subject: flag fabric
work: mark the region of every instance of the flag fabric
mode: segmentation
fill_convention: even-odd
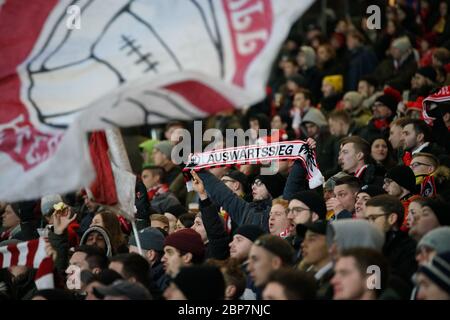
[[[147,124],[164,123],[171,119],[186,120],[200,118],[221,111],[256,103],[264,98],[266,81],[272,64],[291,26],[311,4],[313,0],[190,0],[145,1],[141,0],[35,0],[31,1],[5,0],[0,6],[0,121],[0,199],[9,201],[37,198],[44,194],[63,193],[88,185],[93,181],[94,173],[86,137],[88,131]],[[74,15],[73,4],[78,8],[79,15]]]
[[[54,288],[53,267],[54,267],[52,258],[47,256],[45,249],[45,240],[41,236],[41,238],[0,247],[0,268],[8,268],[12,266],[25,266],[29,268],[37,269],[35,277],[35,281],[37,289],[49,289]]]

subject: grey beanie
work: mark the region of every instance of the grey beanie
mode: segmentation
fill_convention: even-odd
[[[304,54],[305,58],[305,62],[307,67],[309,68],[315,65],[316,63],[316,54],[313,48],[308,46],[302,46],[301,45],[300,52]]]
[[[342,219],[335,221],[328,225],[327,232],[327,243],[330,247],[333,242],[336,242],[339,251],[358,247],[374,249],[381,252],[385,240],[385,236],[369,222],[365,220]]]
[[[408,50],[412,48],[411,43],[408,37],[406,36],[402,36],[404,37],[401,37],[394,39],[392,43],[392,47],[394,47],[400,50],[401,54],[403,54],[407,52]]]
[[[86,243],[90,233],[95,232],[96,232],[100,233],[103,237],[105,241],[106,245],[106,253],[107,257],[111,257],[113,253],[112,250],[113,250],[109,234],[105,229],[99,226],[92,226],[87,229],[82,236],[80,242],[80,246],[82,245],[86,245]]]
[[[62,197],[58,194],[54,194],[52,195],[47,195],[41,198],[41,212],[43,216],[46,216],[52,213],[53,213],[54,209],[53,206],[63,201]]]
[[[439,227],[425,234],[419,242],[417,248],[424,246],[428,247],[436,251],[436,254],[440,254],[450,250],[450,227],[447,226],[443,227]]]
[[[344,101],[349,101],[351,105],[351,108],[352,110],[357,108],[362,104],[363,100],[363,96],[359,93],[355,91],[350,91],[346,93],[343,98]]]
[[[170,141],[166,140],[165,140],[156,144],[153,148],[154,149],[156,149],[163,153],[168,159],[171,159],[171,154],[173,147],[173,146]]]

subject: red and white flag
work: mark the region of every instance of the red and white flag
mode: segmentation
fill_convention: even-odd
[[[86,136],[87,131],[147,124],[163,123],[171,119],[194,119],[225,110],[255,103],[263,99],[270,68],[291,26],[311,4],[314,0],[181,0],[147,1],[125,0],[32,0],[3,0],[0,6],[0,199],[9,201],[35,198],[47,194],[68,192],[90,184],[94,177]]]
[[[54,288],[53,267],[53,261],[51,257],[47,256],[45,249],[45,241],[43,237],[25,242],[21,242],[17,244],[8,244],[10,245],[0,247],[0,268],[8,268],[12,266],[26,266],[33,269],[38,269],[35,278],[36,287],[40,290]]]

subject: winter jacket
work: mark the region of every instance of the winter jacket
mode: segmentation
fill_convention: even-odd
[[[200,208],[202,219],[207,235],[209,241],[206,249],[205,258],[212,258],[220,260],[226,260],[229,256],[229,246],[230,238],[220,217],[216,207],[214,203],[213,204],[209,198],[200,201]]]
[[[49,242],[53,249],[57,252],[56,259],[54,263],[55,268],[57,272],[61,275],[65,275],[65,271],[68,265],[69,257],[69,247],[70,249],[68,233],[66,230],[62,235],[55,234],[53,231],[50,231],[48,235]]]
[[[386,84],[399,90],[404,90],[410,87],[410,81],[412,77],[415,73],[417,69],[417,63],[414,56],[414,53],[411,52],[410,54],[401,65],[396,68],[394,64],[394,60],[392,58],[388,58],[381,62],[374,71],[373,76],[377,79],[378,83]]]
[[[270,198],[258,201],[247,202],[235,194],[222,182],[208,171],[202,171],[198,174],[203,181],[208,194],[213,202],[223,207],[228,212],[232,219],[237,225],[250,224],[259,225],[265,232],[269,233],[268,222],[272,199]]]
[[[416,242],[405,233],[400,231],[390,231],[386,233],[385,239],[385,243],[383,247],[383,255],[388,259],[391,269],[390,271],[409,283],[411,282],[411,277],[417,269],[417,265],[415,257]]]
[[[167,210],[167,209],[171,207],[171,206],[180,205],[180,201],[177,198],[171,191],[155,195],[153,199],[151,200],[150,204],[153,210],[157,211],[156,212],[164,214]]]
[[[348,59],[349,63],[347,67],[346,82],[346,87],[347,91],[357,90],[358,83],[360,78],[365,75],[372,73],[377,65],[378,60],[375,54],[369,49],[361,46],[350,51],[348,55]]]
[[[308,183],[306,177],[306,171],[302,164],[300,160],[295,160],[295,161],[288,176],[286,184],[283,193],[283,199],[290,200],[296,192],[309,190]]]

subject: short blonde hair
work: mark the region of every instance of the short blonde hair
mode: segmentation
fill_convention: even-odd
[[[286,210],[288,207],[289,201],[283,199],[277,198],[272,201],[272,206],[277,205],[277,204],[283,206]]]

